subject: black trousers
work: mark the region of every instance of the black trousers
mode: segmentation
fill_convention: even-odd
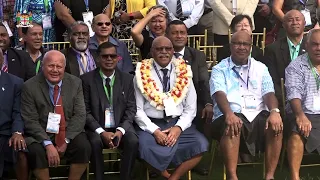
[[[137,155],[139,143],[137,135],[134,132],[130,131],[126,131],[120,142],[119,148],[123,150],[123,155],[121,159],[120,178],[120,180],[131,180],[131,174]],[[87,135],[90,142],[92,148],[91,161],[95,171],[96,180],[104,180],[104,160],[102,152],[103,149],[107,147],[103,142],[100,136],[96,132],[88,131],[87,130]]]

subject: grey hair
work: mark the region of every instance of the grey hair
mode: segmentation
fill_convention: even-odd
[[[88,25],[84,22],[82,21],[77,21],[72,24],[71,25],[68,29],[68,35],[69,35],[73,32],[73,28],[78,25],[82,25],[87,27],[89,29]]]
[[[63,56],[64,64],[65,67],[66,65],[66,58],[64,54],[59,51],[55,50],[51,50],[47,52],[46,52],[43,57],[42,64],[46,63],[44,62],[48,60],[46,59],[50,59],[48,57],[51,53],[56,52],[57,52],[61,55]]]
[[[313,34],[316,33],[320,32],[320,29],[311,29],[307,34],[307,43],[308,41],[308,44],[311,39]]]

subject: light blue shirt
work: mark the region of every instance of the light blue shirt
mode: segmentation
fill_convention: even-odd
[[[272,79],[270,75],[266,66],[262,63],[258,61],[251,57],[249,60],[247,65],[238,66],[233,63],[231,57],[228,57],[212,68],[211,78],[209,82],[210,84],[210,92],[214,102],[214,120],[223,115],[216,102],[213,95],[217,92],[221,91],[225,93],[230,104],[230,107],[233,112],[240,113],[244,114],[250,122],[263,110],[268,110],[263,100],[263,96],[271,92],[274,92],[274,87]],[[250,106],[254,106],[254,109],[248,109],[248,104],[246,104],[246,99],[247,95],[253,97],[254,101],[250,101]]]

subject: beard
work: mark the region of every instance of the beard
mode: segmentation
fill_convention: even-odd
[[[77,49],[79,51],[83,51],[87,49],[88,45],[88,43],[86,42],[76,42],[75,45],[75,49]]]

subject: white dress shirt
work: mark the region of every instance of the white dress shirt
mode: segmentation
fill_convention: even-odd
[[[187,28],[191,28],[192,26],[197,25],[199,20],[202,16],[204,11],[204,0],[181,0],[182,11],[184,16],[188,18],[187,19],[183,21],[187,27]],[[163,6],[167,8],[169,12],[171,19],[172,20],[176,20],[177,18],[178,20],[176,11],[177,7],[177,0],[157,0],[158,4]]]
[[[112,79],[114,77],[115,73],[115,70],[112,75],[108,77],[106,76],[102,73],[103,77],[103,86],[107,85],[106,84],[106,78],[108,78]],[[98,134],[100,134],[105,131],[103,128],[100,127],[98,128],[94,131]],[[123,135],[125,134],[125,130],[121,127],[117,127],[116,129],[120,131]],[[111,80],[110,82],[110,87],[111,85]],[[112,123],[110,124],[114,124],[116,123]],[[113,119],[114,121],[114,118]]]
[[[153,134],[155,130],[159,129],[159,127],[149,119],[149,117],[154,118],[160,119],[164,118],[163,110],[158,110],[154,107],[150,105],[150,102],[145,99],[141,93],[140,89],[137,87],[136,78],[134,78],[134,84],[136,100],[137,107],[137,111],[135,119],[137,123],[141,129],[150,133]],[[177,111],[180,116],[175,126],[179,126],[183,131],[191,126],[192,122],[196,115],[197,107],[197,96],[192,80],[190,82],[189,89],[185,98],[181,103],[177,105]],[[170,73],[170,89],[172,88],[176,78],[175,67],[170,64],[166,67]],[[153,67],[151,71],[151,76],[156,83],[161,92],[163,88],[161,81]],[[155,64],[158,71],[162,79],[163,75],[162,70],[159,70],[163,68],[156,63]],[[173,68],[171,71],[171,67]]]

